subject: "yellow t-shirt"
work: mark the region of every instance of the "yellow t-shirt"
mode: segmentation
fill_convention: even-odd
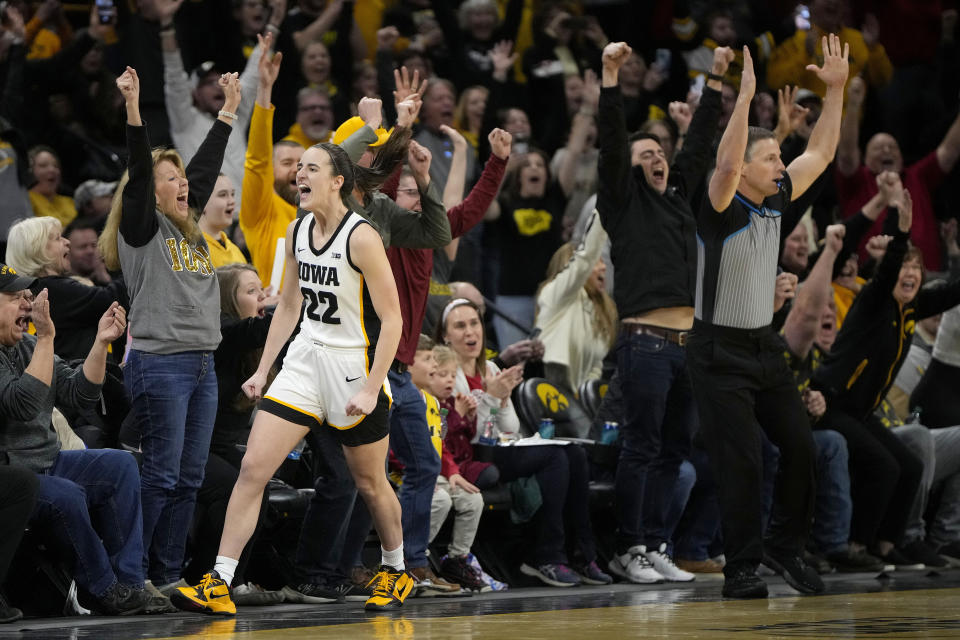
[[[49,216],[58,219],[64,228],[73,220],[77,217],[77,213],[73,199],[62,195],[56,195],[52,200],[43,195],[30,191],[28,191],[29,197],[35,216],[39,217],[44,216]]]
[[[221,231],[219,238],[215,239],[205,232],[202,233],[208,244],[210,259],[215,269],[229,264],[242,263],[247,263],[246,258],[238,246],[229,239],[225,232]]]

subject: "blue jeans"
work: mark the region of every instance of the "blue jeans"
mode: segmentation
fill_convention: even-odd
[[[129,452],[101,448],[97,450],[61,451],[45,474],[39,474],[40,489],[32,521],[35,528],[50,534],[54,541],[74,557],[74,577],[78,585],[95,596],[100,596],[115,582],[141,588],[144,582],[140,486],[136,460]]]
[[[687,501],[686,508],[677,527],[675,557],[679,559],[698,561],[706,560],[720,552],[720,508],[716,477],[705,450],[697,445],[692,448],[690,461],[695,469],[696,481]]]
[[[850,480],[848,468],[848,453],[846,439],[837,432],[829,429],[813,431],[813,435],[817,454],[817,486],[814,519],[811,535],[819,550],[827,554],[842,552],[848,548],[852,510],[852,501],[850,495]]]
[[[619,527],[616,552],[623,553],[632,546],[644,544],[654,549],[668,540],[666,521],[681,463],[690,456],[691,440],[697,424],[696,411],[688,370],[685,349],[660,337],[622,332],[616,346],[618,373],[622,391],[624,423],[621,427],[621,452],[616,474],[616,498]]]
[[[357,490],[342,449],[331,428],[313,429],[308,436],[315,459],[316,470],[315,489],[303,521],[296,553],[295,582],[331,585],[345,581],[350,575],[350,569],[358,563],[362,547],[371,528],[372,519],[362,500],[357,500]]]
[[[132,397],[131,407],[141,438],[142,461],[141,490],[143,509],[143,560],[147,576],[157,585],[170,584],[181,577],[185,546],[194,511],[197,491],[201,486],[218,404],[218,393],[213,352],[194,351],[163,355],[131,350],[124,371],[125,383]]]
[[[674,552],[674,534],[686,507],[697,478],[696,467],[688,460],[684,460],[678,470],[677,483],[674,487],[665,518],[665,533],[667,544],[667,553],[673,558]]]
[[[405,467],[402,485],[398,497],[401,504],[405,562],[408,568],[427,567],[426,551],[429,538],[429,528],[432,499],[440,469],[440,459],[431,441],[429,429],[426,420],[426,408],[423,398],[411,380],[409,372],[399,374],[391,370],[388,375],[393,397],[393,404],[390,420],[390,445],[393,452]]]

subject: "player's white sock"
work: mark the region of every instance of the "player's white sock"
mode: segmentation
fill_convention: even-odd
[[[229,587],[232,583],[239,560],[218,555],[215,564],[214,569],[219,575]]]
[[[389,551],[382,547],[381,546],[382,564],[392,568],[398,571],[402,571],[405,569],[403,547],[403,543],[396,549]]]

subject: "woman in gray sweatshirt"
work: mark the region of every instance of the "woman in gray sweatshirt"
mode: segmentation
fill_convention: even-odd
[[[151,150],[147,130],[139,113],[139,78],[129,66],[116,82],[126,102],[129,167],[121,182],[99,244],[109,270],[122,269],[129,290],[131,343],[124,371],[125,384],[131,396],[134,419],[141,436],[143,460],[141,476],[145,562],[148,577],[158,588],[180,580],[186,539],[193,514],[197,490],[201,485],[217,408],[218,396],[213,354],[221,339],[219,289],[207,245],[195,221],[212,191],[223,161],[224,152],[241,96],[237,74],[224,74],[219,81],[226,95],[225,105],[190,164],[185,167],[177,151],[166,149]]]

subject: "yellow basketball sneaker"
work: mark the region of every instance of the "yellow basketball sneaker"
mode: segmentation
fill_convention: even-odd
[[[171,594],[170,599],[175,606],[184,611],[218,615],[236,615],[236,607],[231,598],[228,586],[215,570],[203,576],[201,583],[194,587],[180,587]]]
[[[371,596],[365,603],[365,611],[375,611],[401,607],[406,598],[413,590],[415,581],[411,575],[405,570],[398,571],[386,565],[381,565],[377,573],[367,585],[373,592]]]

